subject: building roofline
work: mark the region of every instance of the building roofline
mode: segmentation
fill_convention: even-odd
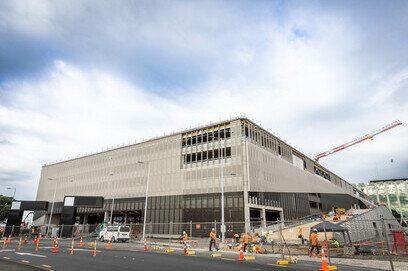
[[[393,182],[402,181],[406,181],[408,180],[408,176],[407,178],[403,178],[391,179],[375,180],[370,180],[370,183],[374,183],[387,182]]]
[[[197,127],[182,130],[178,132],[175,132],[170,134],[166,134],[162,136],[154,137],[134,143],[130,144],[126,144],[118,147],[113,147],[113,148],[80,156],[69,159],[59,161],[51,163],[44,164],[43,167],[46,167],[64,163],[88,157],[105,153],[133,146],[135,146],[149,142],[151,142],[165,138],[183,134],[206,128],[210,126],[214,126],[222,124],[236,120],[247,120],[259,126],[258,124],[242,115],[241,116],[235,117],[231,117],[228,119],[219,120],[219,121],[213,123],[211,122],[205,125],[200,125]]]

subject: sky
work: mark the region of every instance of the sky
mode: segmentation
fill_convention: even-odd
[[[145,1],[71,0],[49,1],[1,0],[0,5],[0,194],[13,195],[6,187],[17,187],[16,199],[35,199],[42,165],[96,152],[232,117],[244,115],[310,157],[356,138],[399,119],[403,125],[353,147],[320,160],[321,164],[351,183],[365,182],[374,179],[408,177],[408,15],[408,1]]]

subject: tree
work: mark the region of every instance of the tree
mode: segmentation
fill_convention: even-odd
[[[3,220],[7,219],[10,209],[12,201],[12,199],[13,198],[1,195],[0,196],[0,222],[5,221]]]

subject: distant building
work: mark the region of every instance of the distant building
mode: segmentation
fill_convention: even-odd
[[[401,179],[393,179],[377,180],[373,180],[368,183],[362,183],[357,185],[358,188],[368,195],[374,200],[380,204],[386,205],[391,211],[393,210],[397,212],[401,215],[403,220],[408,220],[408,178],[403,178]]]
[[[167,223],[221,221],[221,180],[223,180],[225,195],[225,222],[244,222],[247,230],[251,223],[263,223],[269,221],[297,219],[311,214],[331,211],[334,207],[351,208],[365,208],[370,204],[369,197],[329,170],[246,118],[236,118],[153,139],[140,143],[57,163],[43,166],[36,199],[52,202],[54,193],[56,203],[53,212],[52,224],[58,224],[64,196],[101,196],[105,198],[103,208],[78,208],[78,223],[97,223],[109,220],[113,202],[113,220],[121,223],[142,222],[163,223],[162,227],[153,228],[154,232],[165,234],[169,231]],[[149,183],[147,207],[147,217],[144,218],[145,195],[147,179]],[[45,213],[36,213],[35,219],[42,217],[43,222],[48,221],[49,211]]]

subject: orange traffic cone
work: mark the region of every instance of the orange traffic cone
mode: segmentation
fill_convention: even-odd
[[[111,249],[111,239],[108,239],[107,249]]]
[[[327,260],[325,256],[324,249],[323,247],[322,249],[322,265],[320,271],[330,271],[330,270],[327,265]]]
[[[244,255],[243,249],[242,245],[240,245],[239,260],[240,261],[244,261],[245,260]]]
[[[187,254],[187,250],[186,241],[184,241],[184,243],[183,254]]]
[[[146,238],[144,241],[144,250],[145,252],[149,250],[148,249]]]
[[[27,235],[26,235],[24,240],[24,244],[27,244]]]
[[[83,237],[81,237],[80,240],[79,247],[83,247]]]
[[[54,247],[52,252],[54,253],[58,253],[59,252],[58,247],[58,242],[55,238],[54,241]]]

